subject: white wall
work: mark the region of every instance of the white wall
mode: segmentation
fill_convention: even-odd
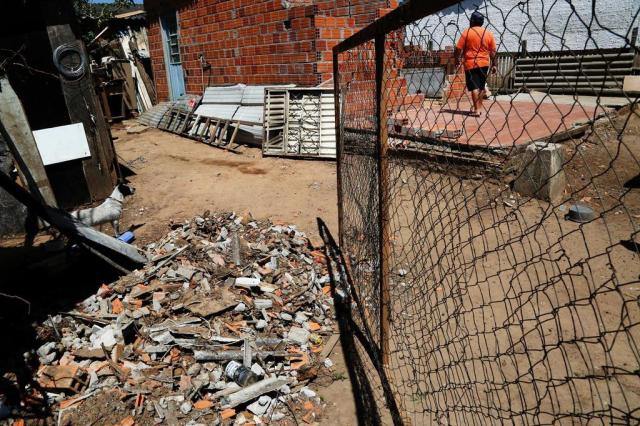
[[[454,45],[461,32],[468,27],[468,18],[474,10],[478,10],[485,15],[485,26],[492,30],[499,46],[499,51],[518,51],[521,40],[527,40],[527,49],[531,52],[545,50],[576,50],[600,48],[616,48],[625,46],[624,36],[630,38],[632,29],[639,25],[640,0],[486,0],[465,0],[457,5],[444,9],[439,13],[425,18],[407,27],[406,36],[408,43],[425,46],[431,38],[434,50]]]

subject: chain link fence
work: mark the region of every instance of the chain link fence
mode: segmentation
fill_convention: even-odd
[[[339,124],[339,170],[340,246],[323,230],[337,281],[338,312],[360,416],[366,423],[423,424],[631,424],[640,422],[640,270],[638,225],[640,220],[640,134],[637,29],[640,6],[632,1],[410,1],[334,48],[334,78]],[[478,91],[486,100],[474,111],[465,71],[454,49],[475,10],[484,14],[483,28],[493,33],[497,47],[498,69]]]

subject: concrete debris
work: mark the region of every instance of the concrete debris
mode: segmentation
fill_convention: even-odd
[[[300,391],[300,392],[304,397],[309,398],[313,398],[316,396],[316,392],[305,386]]]
[[[237,392],[227,396],[222,399],[223,408],[234,408],[237,406],[253,400],[265,394],[276,390],[282,386],[291,382],[294,378],[284,377],[272,377],[253,384]]]
[[[130,413],[136,424],[263,424],[292,417],[291,407],[313,404],[314,416],[321,415],[323,403],[307,385],[320,371],[333,365],[327,357],[337,340],[337,326],[334,321],[332,292],[326,290],[329,280],[326,259],[295,226],[278,225],[231,213],[213,214],[206,212],[192,220],[174,226],[166,236],[143,249],[150,262],[145,267],[102,287],[72,310],[42,324],[41,328],[56,329],[54,337],[26,355],[40,362],[41,368],[34,379],[58,401],[68,397],[57,409],[73,404],[87,403],[99,392],[115,390],[125,398],[136,397]]]
[[[42,345],[39,349],[38,347],[37,354],[41,357],[45,357],[54,351],[56,346],[56,342],[49,342]]]
[[[309,340],[310,333],[303,328],[297,327],[291,327],[288,333],[287,338],[291,341],[300,345],[306,345]]]
[[[267,395],[262,395],[264,396],[259,397],[257,401],[247,406],[248,410],[256,415],[260,416],[266,413],[272,400],[272,398]]]
[[[259,364],[255,363],[251,366],[251,371],[257,376],[263,376],[267,373],[265,371]]]
[[[186,414],[190,413],[193,408],[193,404],[189,401],[184,401],[180,406],[180,410],[183,414],[187,415]]]

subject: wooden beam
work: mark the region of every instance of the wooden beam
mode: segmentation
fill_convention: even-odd
[[[87,137],[91,157],[83,161],[83,169],[90,195],[92,200],[100,200],[109,196],[117,182],[117,177],[116,157],[109,131],[94,86],[89,66],[89,57],[83,42],[77,39],[69,24],[73,18],[73,12],[70,1],[61,2],[41,2],[43,17],[47,25],[47,31],[52,51],[63,45],[73,46],[78,48],[85,60],[83,72],[78,78],[70,79],[61,75],[60,80],[71,123],[82,123]]]
[[[232,145],[235,141],[237,134],[239,130],[240,124],[239,122],[236,122],[234,128],[232,135],[229,141],[228,145]]]
[[[23,106],[6,76],[0,79],[0,130],[17,164],[21,174],[32,195],[49,206],[57,207],[57,203],[32,132],[27,120]]]
[[[135,58],[134,60],[137,72],[140,78],[142,84],[146,90],[146,96],[148,100],[151,105],[155,105],[157,102],[157,96],[155,91],[155,87],[153,81],[147,73],[142,63],[139,59]],[[144,93],[143,98],[144,100]]]

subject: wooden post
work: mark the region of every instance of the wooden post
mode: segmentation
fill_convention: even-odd
[[[0,82],[0,130],[18,166],[19,171],[30,192],[34,197],[48,205],[54,207],[58,206],[45,170],[43,163],[21,102],[6,77],[1,77]]]
[[[109,196],[117,181],[117,173],[115,152],[107,125],[94,86],[89,66],[89,57],[84,45],[73,33],[69,24],[74,14],[69,1],[61,2],[41,2],[43,15],[47,26],[47,31],[52,51],[63,45],[72,45],[78,48],[85,60],[84,72],[77,79],[70,79],[61,75],[62,88],[68,110],[71,123],[82,123],[85,131],[91,156],[83,161],[83,170],[92,201],[100,200]]]
[[[378,127],[377,131],[379,152],[378,158],[379,164],[379,217],[381,233],[379,253],[380,253],[380,285],[379,289],[380,299],[380,346],[382,365],[387,366],[389,361],[390,319],[390,311],[391,307],[389,283],[390,270],[390,241],[389,228],[390,224],[389,211],[389,176],[388,153],[388,112],[389,88],[387,84],[388,78],[387,72],[389,71],[385,62],[385,48],[386,34],[376,35],[375,42],[376,70],[376,103],[378,122]]]

